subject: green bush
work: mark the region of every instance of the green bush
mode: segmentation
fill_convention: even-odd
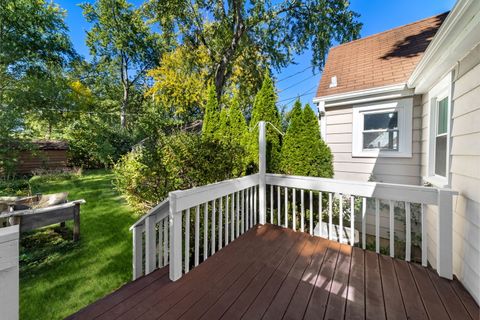
[[[132,135],[125,129],[115,126],[90,118],[84,122],[77,122],[69,128],[66,135],[69,142],[69,160],[71,165],[86,168],[92,168],[111,167],[123,155],[130,151],[134,142]]]
[[[234,147],[215,141],[204,139],[198,134],[181,132],[170,136],[161,136],[155,141],[148,141],[131,152],[123,156],[114,167],[116,188],[124,195],[128,203],[138,211],[144,211],[158,203],[168,196],[168,192],[175,190],[191,188],[236,177],[235,172],[239,173],[235,168],[236,164],[242,160],[243,151],[241,147]]]

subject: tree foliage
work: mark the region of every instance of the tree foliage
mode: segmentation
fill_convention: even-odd
[[[202,136],[207,140],[214,140],[217,131],[219,127],[220,122],[220,115],[218,101],[216,95],[215,88],[211,85],[207,88],[208,94],[207,101],[206,103],[204,116],[202,130]]]
[[[133,88],[141,83],[147,71],[157,65],[160,57],[160,44],[158,36],[152,32],[150,26],[146,23],[141,10],[135,8],[125,0],[97,0],[94,4],[84,3],[81,6],[87,22],[92,23],[93,27],[87,33],[86,43],[94,59],[93,63],[95,67],[110,73],[111,79],[119,83],[122,87],[122,91],[118,99],[121,103],[120,109],[121,117],[121,126],[125,128],[127,112]]]
[[[267,171],[273,173],[277,171],[279,167],[281,142],[280,136],[277,130],[271,127],[272,125],[279,130],[281,125],[278,111],[276,107],[276,102],[277,98],[273,81],[266,71],[261,88],[255,97],[249,127],[249,131],[247,135],[247,160],[249,172],[256,172],[258,167],[258,133],[259,135],[258,124],[259,120],[268,122],[266,137],[267,149]]]
[[[359,36],[360,23],[356,22],[357,14],[349,10],[349,3],[343,0],[269,1],[255,1],[247,2],[242,0],[220,1],[179,0],[173,1],[150,0],[146,6],[146,10],[159,24],[163,36],[172,44],[180,39],[186,44],[194,48],[203,45],[207,49],[217,96],[220,99],[227,83],[233,73],[234,67],[244,52],[248,52],[248,57],[255,57],[255,63],[244,64],[243,74],[258,74],[268,63],[274,68],[279,69],[292,62],[294,55],[301,53],[310,48],[313,53],[312,64],[317,67],[322,67],[329,48],[334,41],[342,42],[351,40]]]
[[[319,129],[318,120],[315,114],[308,104],[302,109],[300,101],[297,100],[290,114],[290,119],[288,127],[283,143],[281,151],[281,171],[286,174],[295,175],[325,177],[331,178],[333,175],[332,154],[329,148],[321,138]]]

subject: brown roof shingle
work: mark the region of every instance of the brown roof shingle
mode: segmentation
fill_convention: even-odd
[[[316,96],[319,97],[389,85],[405,83],[413,71],[434,36],[449,12],[447,12],[370,36],[340,45],[331,49],[329,53]],[[329,88],[332,76],[337,76],[337,87]]]

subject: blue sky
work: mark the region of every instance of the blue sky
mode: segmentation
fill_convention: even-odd
[[[447,11],[453,7],[455,0],[351,0],[351,9],[360,14],[359,21],[363,23],[360,36],[364,37]],[[276,74],[277,79],[289,78],[277,83],[277,87],[279,91],[279,105],[287,105],[287,109],[293,104],[295,97],[301,95],[302,103],[310,103],[314,96],[321,74],[313,74],[310,68],[311,51],[308,51],[296,57],[296,63],[289,66]],[[85,22],[78,4],[86,1],[68,0],[55,0],[61,7],[67,10],[67,16],[66,20],[74,46],[81,55],[88,57],[88,49],[85,45],[85,30],[89,29],[89,24]],[[135,0],[130,2],[137,5],[143,1]]]

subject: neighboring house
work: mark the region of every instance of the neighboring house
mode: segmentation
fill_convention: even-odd
[[[459,0],[452,11],[331,48],[314,102],[319,108],[321,132],[332,151],[334,158],[334,178],[339,179],[422,185],[450,188],[459,193],[453,201],[453,272],[480,303],[480,0]],[[428,259],[434,268],[436,259],[436,219],[435,208],[427,206]]]
[[[24,150],[20,150],[18,164],[15,171],[17,175],[30,175],[39,170],[60,170],[67,169],[68,165],[68,143],[64,141],[42,140],[32,141],[30,148]]]

